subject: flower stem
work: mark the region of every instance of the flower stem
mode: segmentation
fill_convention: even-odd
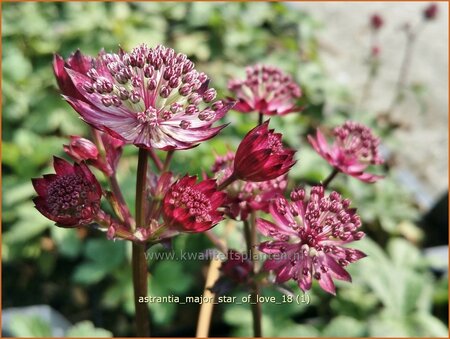
[[[335,177],[339,172],[339,170],[335,168],[333,168],[333,170],[327,178],[323,181],[322,185],[325,190],[330,183]]]
[[[132,258],[133,278],[134,296],[136,316],[136,321],[137,337],[150,337],[149,312],[148,307],[146,303],[140,303],[138,298],[147,296],[148,289],[147,280],[147,262],[145,256],[145,250],[142,244],[133,243],[132,248]],[[139,151],[137,172],[135,214],[137,227],[143,227],[145,222],[146,182],[148,162],[147,159],[147,150],[140,148]]]
[[[263,115],[260,111],[258,114],[258,126],[261,125],[262,125],[264,117],[264,113]]]
[[[115,173],[108,177],[108,178],[111,189],[119,204],[120,211],[121,211],[127,225],[130,228],[134,227],[134,222],[127,205],[124,198],[121,190],[117,180],[116,174]]]
[[[413,54],[413,50],[417,36],[422,26],[418,26],[416,31],[411,29],[406,31],[407,36],[405,49],[396,85],[396,88],[394,92],[394,95],[387,111],[389,113],[393,111],[397,104],[401,101],[404,91],[408,76],[412,58]]]
[[[173,155],[175,151],[173,150],[169,150],[167,153],[163,166],[161,170],[161,172],[167,172],[168,168],[169,170],[170,163],[172,159]]]
[[[256,269],[254,253],[254,249],[256,245],[257,236],[256,231],[255,219],[255,215],[253,212],[251,215],[251,226],[247,219],[244,222],[244,233],[247,247],[247,251],[252,263],[252,272],[253,278],[251,284],[251,306],[253,321],[253,329],[254,337],[262,337],[262,307],[258,300],[258,297],[260,293],[260,288],[259,284],[255,279],[255,273]]]
[[[237,180],[237,177],[236,177],[233,172],[224,182],[222,182],[218,187],[219,192],[221,190],[222,190],[232,183],[236,180]]]
[[[148,152],[148,153],[153,161],[159,172],[163,170],[163,164],[160,159],[154,151],[153,149],[149,149]]]

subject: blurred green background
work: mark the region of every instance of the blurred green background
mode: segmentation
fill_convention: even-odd
[[[298,163],[289,174],[295,184],[317,182],[327,176],[331,168],[310,148],[305,136],[320,125],[331,127],[352,117],[356,96],[327,75],[321,62],[321,48],[315,33],[328,29],[308,14],[277,3],[73,3],[2,3],[2,10],[2,212],[2,307],[6,308],[45,304],[58,311],[75,326],[65,334],[71,336],[132,336],[134,332],[129,243],[108,241],[100,232],[85,229],[75,230],[58,229],[36,211],[31,200],[34,193],[30,179],[51,172],[51,155],[63,156],[62,147],[69,135],[88,135],[88,129],[59,95],[51,66],[53,53],[57,52],[65,57],[78,48],[87,54],[95,55],[100,49],[116,50],[118,45],[128,50],[143,42],[151,46],[163,44],[188,55],[196,64],[197,69],[207,73],[221,96],[228,95],[226,84],[230,77],[243,77],[245,66],[256,62],[276,65],[294,76],[305,92],[300,103],[307,106],[304,113],[272,118],[271,126],[282,132],[287,143],[298,150]],[[369,256],[350,267],[354,284],[338,284],[338,297],[331,297],[315,286],[310,294],[311,305],[263,304],[264,335],[269,336],[448,336],[448,278],[446,264],[424,255],[424,244],[429,244],[425,225],[421,220],[422,211],[411,194],[395,180],[396,164],[388,161],[385,167],[386,178],[375,185],[367,185],[341,175],[331,185],[353,201],[364,221],[364,229],[369,236],[354,246],[365,251]],[[182,297],[202,294],[208,262],[197,261],[162,261],[150,262],[150,293],[155,296],[178,295]],[[214,162],[213,150],[223,154],[228,147],[235,149],[241,138],[256,122],[256,115],[244,115],[231,111],[225,119],[231,124],[216,138],[192,150],[176,153],[173,168],[176,173],[200,174]],[[150,304],[153,336],[194,336],[199,305]],[[251,313],[248,305],[221,304],[215,307],[210,336],[251,336]],[[49,323],[38,316],[15,316],[7,325],[13,336],[55,336]],[[384,150],[398,153],[392,125],[379,125],[379,117],[373,112],[358,112],[358,120],[369,125],[382,137]],[[136,162],[136,148],[126,147],[119,171],[119,180],[124,187],[133,187]],[[202,234],[176,237],[175,250],[202,251],[213,246]],[[237,234],[228,238],[230,246],[243,251],[245,241]],[[132,209],[134,191],[126,189],[124,193]],[[265,289],[264,295],[282,296],[276,289]],[[334,109],[325,116],[323,107],[330,102]],[[219,236],[225,231],[223,222],[214,229]],[[240,290],[231,293],[238,296],[248,293]],[[150,251],[164,251],[159,246]]]

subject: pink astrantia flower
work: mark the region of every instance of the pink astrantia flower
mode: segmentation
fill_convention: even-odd
[[[190,232],[192,233],[203,232],[211,228],[223,219],[223,213],[217,209],[223,204],[226,194],[217,190],[216,180],[210,179],[197,183],[197,178],[193,176],[186,175],[171,186],[165,196],[163,202],[163,217],[167,227],[176,229],[182,232]]]
[[[295,102],[302,94],[300,87],[292,80],[291,76],[287,75],[277,67],[262,65],[256,65],[247,68],[246,72],[248,77],[244,80],[230,80],[228,86],[229,90],[234,93],[238,101],[234,107],[238,112],[246,113],[255,111],[265,115],[284,115],[293,112],[302,111],[301,107],[296,106]]]
[[[63,91],[64,97],[86,122],[94,127],[126,142],[140,147],[167,150],[192,148],[201,142],[215,136],[226,125],[211,127],[235,104],[231,102],[224,104],[221,100],[215,101],[216,91],[212,88],[208,88],[209,81],[206,75],[195,70],[194,65],[184,54],[176,53],[173,49],[162,46],[150,48],[143,44],[135,48],[129,54],[122,50],[117,53],[106,53],[102,51],[97,58],[92,61],[89,69],[74,67],[67,62],[64,69],[78,92]],[[61,57],[56,57],[58,71],[56,75],[65,77],[65,73],[60,70]],[[60,82],[66,83],[66,79]]]
[[[64,151],[73,159],[77,162],[85,161],[90,165],[100,170],[108,176],[113,175],[116,171],[119,159],[122,153],[122,147],[124,143],[121,139],[114,138],[107,134],[99,131],[95,131],[101,144],[102,150],[105,156],[101,156],[100,152],[95,144],[89,140],[78,136],[70,136],[70,143],[67,145],[63,145]]]
[[[295,151],[284,147],[282,143],[282,134],[278,133],[268,129],[269,121],[267,121],[253,129],[247,134],[241,142],[236,152],[234,163],[233,176],[241,180],[257,182],[274,179],[288,172],[291,167],[295,164],[294,157]]]
[[[270,200],[277,194],[282,194],[287,185],[287,178],[285,174],[281,176],[271,180],[260,182],[245,182],[238,180],[226,187],[227,199],[225,205],[227,207],[226,214],[234,219],[246,220],[251,212],[260,210],[268,212]],[[218,175],[218,184],[222,183],[225,179],[231,175],[233,170],[233,163],[235,156],[234,152],[229,152],[223,156],[217,156],[214,164],[212,168],[212,172]]]
[[[48,174],[41,178],[32,179],[33,185],[39,196],[33,199],[36,208],[46,217],[51,220],[56,222],[58,226],[67,227],[73,227],[90,224],[94,221],[100,208],[100,201],[102,193],[101,186],[87,166],[83,163],[72,165],[64,160],[54,156],[54,167],[57,174]]]
[[[365,257],[364,252],[342,246],[360,239],[365,235],[359,229],[361,225],[361,221],[354,208],[350,208],[350,201],[341,197],[337,192],[333,192],[328,196],[324,196],[324,190],[322,186],[316,186],[311,189],[310,198],[305,200],[305,190],[296,188],[291,194],[291,203],[281,195],[272,201],[270,211],[275,223],[262,219],[257,219],[258,230],[264,235],[275,239],[259,244],[259,250],[269,255],[263,266],[264,269],[274,271],[276,275],[276,282],[282,283],[290,279],[297,281],[298,285],[304,292],[311,288],[313,278],[317,280],[322,289],[331,294],[335,294],[335,287],[333,279],[351,281],[351,275],[344,269],[347,265]]]
[[[316,138],[308,136],[309,141],[315,150],[320,155],[338,170],[365,182],[372,183],[384,177],[373,174],[365,173],[365,171],[369,165],[376,165],[384,162],[379,153],[378,148],[380,142],[379,138],[375,137],[369,128],[359,123],[348,121],[341,126],[334,128],[333,133],[335,139],[331,147],[327,142],[323,134],[317,129]]]

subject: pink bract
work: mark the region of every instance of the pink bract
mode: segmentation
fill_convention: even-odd
[[[215,122],[222,118],[235,102],[224,103],[219,100],[215,101],[216,91],[212,88],[208,88],[209,81],[206,75],[194,69],[194,64],[184,54],[176,53],[173,49],[160,46],[151,49],[143,43],[128,53],[121,49],[116,53],[100,52],[97,58],[91,60],[78,52],[61,67],[62,57],[55,56],[54,70],[64,97],[88,124],[128,143],[141,147],[165,150],[186,149],[194,147],[200,143],[213,137],[226,125],[211,127]],[[86,67],[87,59],[90,65]],[[83,64],[77,60],[84,60]]]
[[[317,280],[322,289],[331,294],[335,294],[335,287],[333,279],[351,281],[351,277],[344,267],[366,256],[359,250],[343,247],[349,243],[361,239],[365,234],[359,230],[361,223],[360,218],[356,213],[356,209],[350,207],[350,201],[341,197],[337,192],[333,192],[328,196],[324,196],[324,190],[322,186],[316,186],[311,189],[310,198],[305,200],[305,190],[296,188],[291,194],[291,202],[281,196],[277,197],[271,204],[270,211],[275,223],[262,219],[257,219],[258,230],[264,235],[273,238],[273,240],[259,244],[259,250],[269,255],[263,266],[265,270],[274,271],[277,283],[282,283],[290,279],[297,281],[299,288],[305,291],[311,288],[313,278]]]
[[[102,194],[101,186],[87,166],[83,163],[72,165],[64,160],[54,156],[54,167],[57,174],[48,174],[41,178],[32,179],[33,185],[39,196],[33,199],[36,208],[46,217],[51,220],[56,222],[58,226],[65,227],[75,227],[92,223],[95,219],[100,207],[100,201]]]
[[[303,108],[296,106],[296,100],[301,97],[302,93],[300,87],[293,81],[291,76],[287,75],[277,67],[264,65],[256,65],[246,68],[247,78],[243,80],[234,79],[229,81],[228,87],[230,91],[234,93],[238,101],[233,109],[243,113],[256,112],[266,115],[284,115],[293,112],[299,112]]]
[[[245,182],[238,180],[226,187],[227,199],[225,203],[227,215],[234,219],[246,220],[253,211],[260,211],[268,212],[270,200],[277,194],[282,194],[287,185],[287,176],[283,175],[271,180],[259,182]],[[233,170],[233,163],[235,156],[234,152],[229,152],[223,156],[216,156],[216,160],[211,171],[219,176],[218,183],[222,183],[225,179],[231,175]]]
[[[356,122],[349,121],[338,127],[333,130],[333,134],[335,138],[333,144],[329,145],[323,134],[317,128],[316,137],[308,136],[308,140],[318,154],[330,163],[333,167],[342,172],[352,176],[362,181],[370,183],[375,182],[384,177],[365,172],[368,166],[381,164],[384,162],[379,153],[378,147],[380,143],[380,139],[374,136],[369,128]]]
[[[248,133],[241,142],[236,152],[234,163],[233,175],[239,179],[247,181],[257,182],[271,180],[285,174],[295,163],[294,157],[295,151],[284,147],[282,143],[282,134],[278,133],[268,129],[269,121],[265,121],[262,125],[257,126]]]

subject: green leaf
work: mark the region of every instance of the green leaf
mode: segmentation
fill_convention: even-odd
[[[428,313],[419,313],[414,316],[412,320],[414,326],[419,327],[420,330],[413,335],[419,335],[423,337],[448,337],[448,328],[443,322],[432,315]]]
[[[77,257],[80,253],[82,248],[82,244],[80,239],[77,234],[76,230],[72,230],[56,227],[52,227],[51,230],[52,237],[55,241],[59,252],[64,256],[69,258],[73,258]]]
[[[109,271],[105,266],[100,263],[94,262],[87,262],[77,266],[73,274],[72,278],[74,282],[88,285],[97,283],[103,279],[109,272]]]
[[[14,223],[9,231],[5,232],[3,236],[3,240],[5,243],[12,244],[23,242],[25,242],[40,234],[46,230],[51,225],[48,220],[41,218],[35,218],[37,217],[29,219],[22,219]]]
[[[360,337],[365,336],[366,331],[365,324],[353,318],[345,316],[338,316],[333,318],[331,322],[326,326],[322,333],[322,336],[327,337]]]
[[[13,316],[11,320],[10,327],[11,334],[16,337],[52,337],[52,333],[50,325],[39,316],[19,315],[19,314]]]
[[[279,326],[275,334],[278,337],[292,337],[299,338],[304,337],[315,338],[320,336],[320,334],[318,330],[312,325],[287,324],[283,324],[283,326]]]
[[[97,265],[103,266],[105,270],[111,270],[115,268],[120,265],[123,261],[125,257],[125,246],[124,242],[118,241],[117,242],[104,239],[90,239],[87,243],[85,249],[85,256]]]
[[[83,321],[78,323],[69,329],[66,334],[67,337],[81,338],[88,337],[111,337],[113,336],[112,332],[102,328],[97,328],[89,321]]]

